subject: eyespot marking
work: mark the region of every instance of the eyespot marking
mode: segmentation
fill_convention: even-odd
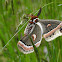
[[[47,27],[51,26],[51,24],[48,24]]]
[[[36,39],[36,35],[34,34],[32,36],[34,42]]]

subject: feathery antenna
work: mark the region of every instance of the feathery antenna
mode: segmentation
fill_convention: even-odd
[[[41,7],[37,15],[38,16],[39,16],[41,12]]]

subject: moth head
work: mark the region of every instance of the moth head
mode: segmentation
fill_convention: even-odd
[[[24,34],[26,35],[30,34],[33,30],[35,26],[39,19],[38,17],[39,16],[41,12],[41,7],[37,15],[37,16],[33,16],[35,15],[30,16],[31,18],[25,29]]]

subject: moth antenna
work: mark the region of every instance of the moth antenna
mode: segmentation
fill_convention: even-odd
[[[37,15],[38,16],[39,16],[41,12],[41,7]]]

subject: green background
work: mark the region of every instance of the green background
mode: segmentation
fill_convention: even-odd
[[[39,17],[39,19],[51,19],[58,20],[62,20],[62,0],[0,0],[0,62],[39,62],[38,58],[37,60],[37,54],[36,56],[35,52],[26,55],[19,51],[17,47],[17,43],[21,38],[21,34],[23,37],[24,30],[27,24],[23,27],[13,39],[7,44],[7,43],[16,32],[26,23],[29,18],[28,19],[28,15],[33,14],[37,15],[35,14],[39,9],[41,6],[42,10],[42,11]],[[49,43],[45,41],[45,39],[42,40],[40,47],[38,47],[38,54],[40,61],[41,62],[49,62],[47,61],[52,62],[62,62],[62,37],[59,37],[54,40],[50,42]],[[17,30],[16,29],[18,25],[19,25],[21,21],[23,21],[22,26],[21,24]],[[8,45],[1,51],[2,47],[4,47],[5,43],[6,44]],[[46,47],[47,51],[45,54],[44,50]]]

